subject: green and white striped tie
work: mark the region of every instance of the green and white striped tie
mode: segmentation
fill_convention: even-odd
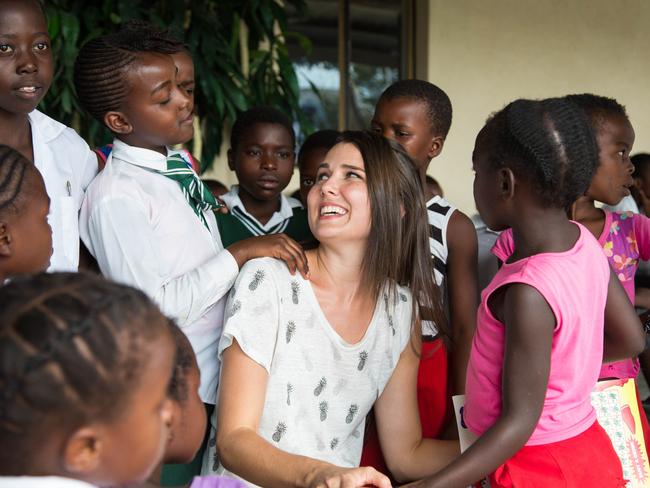
[[[189,166],[179,153],[175,153],[167,157],[167,170],[160,173],[176,181],[180,186],[185,198],[195,213],[206,227],[209,228],[202,211],[221,208],[223,205],[219,204],[207,187],[193,170]]]

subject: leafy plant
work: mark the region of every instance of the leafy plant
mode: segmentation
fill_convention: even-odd
[[[43,110],[56,119],[74,127],[91,145],[102,145],[113,139],[106,129],[82,111],[76,99],[73,84],[73,67],[77,52],[87,40],[102,34],[114,31],[124,22],[131,19],[141,19],[169,29],[186,43],[194,59],[196,75],[195,104],[200,123],[203,169],[207,169],[220,149],[224,125],[233,123],[238,114],[252,106],[263,104],[273,105],[284,111],[299,123],[304,132],[311,132],[311,124],[299,109],[299,90],[297,78],[286,47],[287,38],[294,37],[305,50],[311,49],[309,40],[298,34],[289,32],[284,5],[289,4],[299,12],[305,11],[305,0],[105,0],[93,3],[82,0],[50,0],[46,7],[56,69],[52,85],[42,104]]]

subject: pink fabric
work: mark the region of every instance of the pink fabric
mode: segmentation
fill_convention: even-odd
[[[609,274],[609,267],[595,238],[581,224],[576,224],[580,229],[580,235],[576,243],[570,250],[559,253],[543,253],[503,265],[486,289],[482,293],[477,319],[477,328],[474,338],[467,372],[465,418],[468,427],[478,435],[483,434],[500,417],[502,393],[501,386],[505,339],[504,325],[493,316],[487,306],[488,299],[495,290],[509,283],[525,283],[535,288],[545,299],[555,315],[556,323],[552,344],[549,381],[543,408],[538,424],[526,445],[537,445],[560,441],[580,434],[594,423],[596,414],[590,402],[590,393],[597,381],[603,353],[603,311],[606,303]]]
[[[604,210],[605,216],[605,223],[598,241],[602,247],[612,269],[616,274],[626,292],[631,303],[635,303],[635,291],[634,276],[638,267],[639,258],[645,260],[650,260],[650,221],[648,217],[630,212],[610,212]],[[629,359],[621,361],[603,364],[598,378],[636,378],[639,372],[639,363],[637,359]],[[514,250],[511,228],[500,235],[492,250],[493,254],[504,263]]]
[[[248,485],[239,480],[220,476],[198,476],[194,477],[190,485],[190,488],[244,488]]]

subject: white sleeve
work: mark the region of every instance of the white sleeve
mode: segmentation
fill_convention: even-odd
[[[164,275],[160,267],[163,262],[164,243],[157,243],[147,212],[139,201],[126,197],[118,197],[101,201],[93,210],[88,220],[88,235],[101,272],[106,276],[117,281],[131,285],[141,289],[156,301],[164,313],[178,320],[181,325],[191,323],[200,317],[229,291],[238,273],[238,266],[233,256],[225,250],[196,268],[173,279]]]
[[[270,259],[261,258],[249,261],[243,266],[230,295],[226,307],[226,315],[222,337],[219,346],[219,357],[232,343],[235,338],[241,349],[246,355],[266,369],[269,374],[274,357],[278,334],[280,327],[280,300],[279,289],[273,273]]]

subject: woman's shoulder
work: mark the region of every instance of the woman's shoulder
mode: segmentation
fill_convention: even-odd
[[[270,257],[260,257],[249,260],[245,263],[240,270],[240,275],[255,274],[263,274],[272,277],[275,281],[280,282],[289,281],[293,279],[284,261]]]

